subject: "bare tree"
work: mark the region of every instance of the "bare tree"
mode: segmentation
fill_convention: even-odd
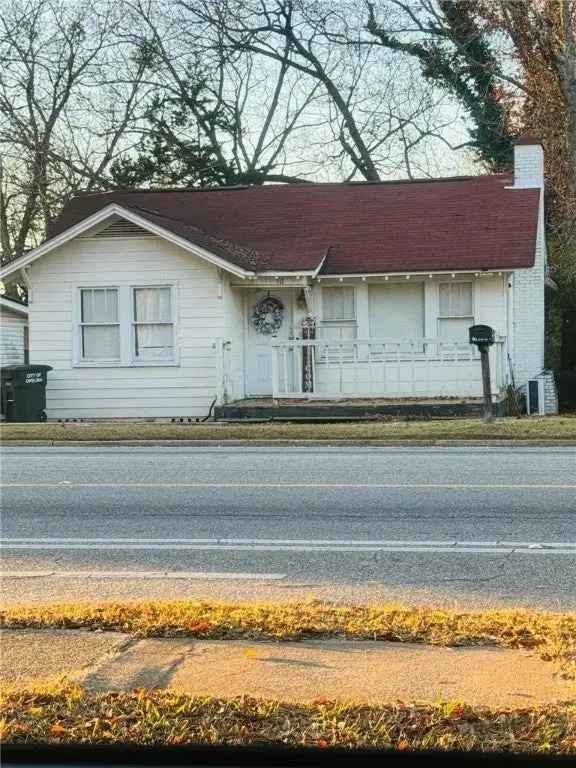
[[[566,217],[566,202],[576,200],[576,0],[453,0],[422,0],[419,4],[398,0],[376,0],[366,2],[366,28],[384,49],[419,62],[424,77],[450,93],[464,108],[472,119],[471,131],[475,147],[487,164],[496,169],[510,164],[512,139],[520,132],[530,130],[538,134],[545,144],[547,160],[547,175],[554,202],[553,218]]]
[[[431,116],[437,106],[437,96],[428,89],[414,89],[409,67],[391,58],[385,61],[374,42],[367,41],[361,22],[362,16],[351,2],[329,3],[321,0],[313,3],[308,0],[174,0],[197,28],[216,30],[219,48],[229,57],[256,57],[256,61],[273,62],[282,72],[298,74],[307,88],[322,98],[323,125],[316,125],[316,146],[324,145],[320,152],[323,161],[328,164],[336,162],[345,178],[359,177],[369,180],[379,180],[383,174],[395,176],[401,167],[410,174],[410,151],[431,133]],[[339,39],[345,39],[349,45],[339,45]],[[350,35],[356,36],[356,42],[350,42]]]
[[[522,68],[521,86],[525,96],[523,119],[529,128],[537,132],[541,131],[543,140],[549,143],[549,154],[559,160],[549,170],[549,177],[559,195],[571,202],[573,216],[576,202],[576,0],[538,0],[527,5],[518,0],[500,1],[485,8],[485,14],[496,25],[505,32],[511,41]],[[562,209],[562,203],[559,199],[558,206]]]
[[[155,91],[155,111],[162,113],[163,138],[169,146],[180,148],[184,156],[193,140],[199,152],[212,156],[217,175],[209,174],[208,183],[219,177],[222,183],[262,183],[266,181],[289,182],[305,180],[305,176],[292,169],[300,164],[294,158],[299,133],[318,125],[318,118],[311,114],[319,97],[319,86],[303,82],[303,77],[287,66],[286,55],[280,55],[278,62],[265,62],[246,52],[233,51],[225,44],[221,25],[176,2],[164,5],[160,11],[154,0],[133,0],[129,4],[133,14],[131,41],[149,56],[154,63],[145,84]],[[143,135],[158,126],[141,126]]]
[[[127,49],[120,51],[115,33],[118,22],[118,7],[107,0],[86,0],[73,4],[60,0],[7,0],[0,18],[0,147],[2,159],[0,179],[0,240],[4,260],[17,257],[43,237],[62,201],[74,189],[106,185],[105,170],[119,149],[119,143],[139,108],[139,88],[145,67],[124,59],[130,74],[119,98],[118,72],[123,56],[130,58]]]

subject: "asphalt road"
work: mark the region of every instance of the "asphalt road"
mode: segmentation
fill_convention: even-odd
[[[82,598],[203,596],[231,598],[280,599],[309,596],[373,601],[385,599],[462,605],[530,605],[551,609],[576,609],[576,449],[567,448],[502,448],[4,448],[1,454],[3,597],[7,601]]]

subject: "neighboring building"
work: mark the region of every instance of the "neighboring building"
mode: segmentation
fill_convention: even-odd
[[[393,398],[472,398],[481,396],[480,367],[475,349],[468,344],[468,327],[476,322],[491,325],[498,336],[490,354],[494,395],[501,396],[512,377],[517,388],[542,372],[544,357],[544,319],[545,251],[543,205],[543,151],[539,142],[525,137],[516,144],[514,176],[498,175],[406,182],[277,185],[210,190],[124,191],[80,195],[71,201],[55,224],[47,242],[2,269],[2,279],[17,271],[28,280],[31,361],[54,366],[48,378],[48,418],[143,417],[204,418],[214,400],[223,403],[250,397],[282,399]]]
[[[28,362],[28,307],[20,301],[4,296],[0,296],[0,367],[23,364]]]

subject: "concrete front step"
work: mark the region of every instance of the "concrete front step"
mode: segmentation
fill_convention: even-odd
[[[482,413],[482,400],[437,399],[431,400],[384,400],[362,401],[347,400],[339,401],[276,401],[265,399],[247,399],[215,407],[214,417],[216,421],[239,421],[252,420],[336,422],[343,421],[375,420],[380,417],[420,419],[460,417],[480,417]],[[506,415],[505,401],[494,402],[494,413],[497,417]]]

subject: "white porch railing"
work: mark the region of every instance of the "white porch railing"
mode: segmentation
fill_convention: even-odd
[[[380,397],[480,397],[482,393],[480,357],[476,347],[466,342],[436,338],[378,339],[327,339],[276,341],[272,342],[272,398],[318,398],[322,399]],[[490,349],[491,380],[493,394],[499,394],[505,386],[504,337],[497,337],[497,341]]]

